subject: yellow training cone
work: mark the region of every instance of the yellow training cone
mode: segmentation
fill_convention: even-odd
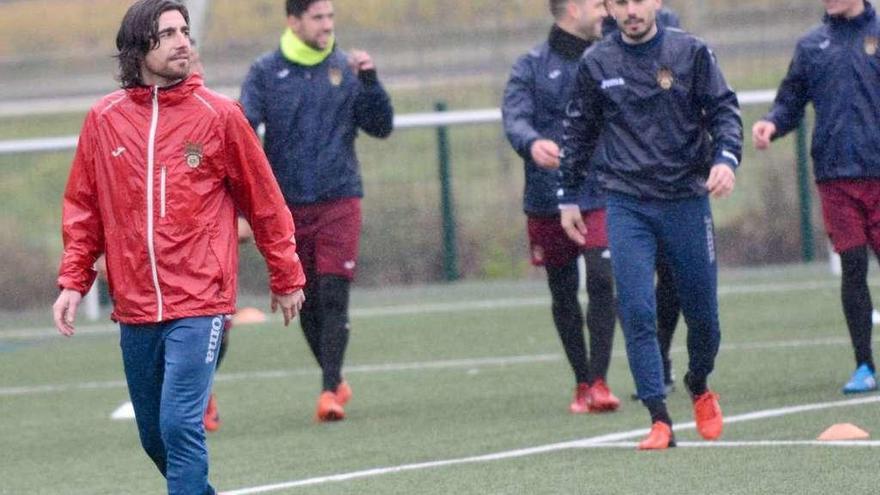
[[[865,440],[870,438],[870,434],[857,426],[850,423],[844,423],[840,424],[834,424],[823,432],[818,438],[818,440],[823,441],[861,440]]]
[[[266,315],[261,311],[252,307],[245,307],[240,309],[239,309],[233,317],[233,323],[236,325],[243,325],[261,323],[266,322]]]

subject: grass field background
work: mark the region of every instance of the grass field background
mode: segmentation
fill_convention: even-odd
[[[297,326],[285,329],[274,318],[265,324],[233,328],[231,349],[215,382],[224,426],[209,438],[212,482],[221,490],[235,490],[381,468],[412,466],[403,470],[342,481],[314,479],[312,484],[264,493],[317,494],[566,494],[570,493],[781,494],[875,493],[878,489],[877,446],[707,444],[691,428],[690,404],[681,388],[668,399],[682,447],[666,452],[643,453],[615,444],[548,447],[545,452],[506,458],[512,451],[621,433],[619,440],[636,442],[649,422],[643,407],[625,399],[633,390],[619,331],[609,379],[613,389],[625,401],[620,413],[574,416],[566,412],[573,382],[553,328],[543,279],[526,281],[358,290],[353,295],[353,331],[347,359],[347,377],[355,391],[345,422],[320,426],[311,420],[321,378]],[[126,400],[116,332],[110,324],[80,324],[80,334],[69,340],[53,335],[46,313],[0,328],[0,452],[0,494],[138,494],[163,492],[165,483],[140,449],[133,421],[110,421],[109,414]],[[880,395],[868,394],[849,404],[839,390],[854,365],[838,298],[838,282],[822,264],[730,271],[721,273],[722,350],[710,385],[719,392],[726,417],[795,406],[820,404],[819,409],[727,424],[724,442],[811,441],[832,423],[851,422],[876,435],[880,430]],[[420,468],[411,465],[498,453],[503,458]],[[682,330],[672,351],[676,375],[683,376],[686,363]],[[247,299],[242,303],[265,308],[267,301]]]

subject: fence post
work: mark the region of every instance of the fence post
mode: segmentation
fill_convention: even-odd
[[[802,257],[804,262],[812,262],[815,256],[813,238],[814,240],[811,210],[811,187],[809,177],[808,162],[807,139],[807,127],[803,119],[797,130],[796,142],[798,191],[800,207],[800,215],[802,246]]]
[[[437,128],[438,162],[441,191],[442,237],[444,277],[448,281],[458,280],[459,276],[457,265],[456,225],[451,177],[451,163],[448,132],[448,127],[440,124]],[[448,109],[445,102],[435,102],[435,111],[444,112]]]

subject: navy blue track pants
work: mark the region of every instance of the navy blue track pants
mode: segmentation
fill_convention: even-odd
[[[225,318],[219,316],[186,318],[154,324],[136,325],[120,324],[121,332],[120,343],[127,382],[142,446],[167,481],[169,495],[198,495],[215,493],[208,481],[208,454],[203,423],[203,417],[213,380]]]
[[[700,197],[675,200],[642,199],[610,192],[607,204],[607,223],[614,275],[618,294],[618,312],[625,338],[627,355],[639,398],[644,400],[665,398],[663,366],[656,333],[656,308],[654,276],[658,252],[662,252],[673,271],[682,311],[688,328],[687,345],[689,356],[689,371],[696,377],[706,377],[712,372],[720,343],[720,332],[717,297],[717,268],[713,222],[708,197]]]

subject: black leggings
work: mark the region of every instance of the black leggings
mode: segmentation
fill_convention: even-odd
[[[872,319],[873,307],[867,282],[868,262],[868,254],[866,246],[861,246],[840,253],[842,273],[841,297],[843,309],[854,351],[857,367],[866,364],[873,370],[875,369],[872,354]]]
[[[577,296],[579,283],[579,276],[576,259],[561,267],[547,266],[548,282],[552,298],[552,312],[555,325],[570,365],[574,371],[576,383],[591,383],[597,379],[606,379],[611,357],[615,320],[613,280],[610,259],[602,256],[605,249],[588,249],[584,254],[587,268],[586,281],[588,300],[586,322],[590,337],[589,360],[587,354],[583,329],[584,319]]]
[[[306,340],[322,371],[322,385],[324,391],[335,391],[342,379],[341,371],[349,337],[348,307],[349,303],[350,281],[343,277],[332,275],[322,275],[310,277],[305,289],[306,299],[300,314],[300,321]]]

